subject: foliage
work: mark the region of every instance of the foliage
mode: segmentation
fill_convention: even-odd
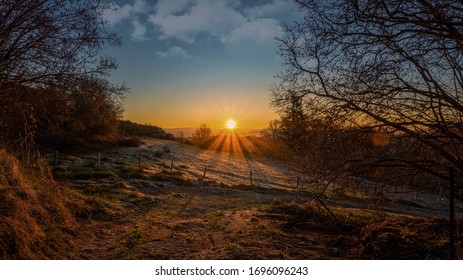
[[[120,120],[119,123],[119,132],[124,135],[131,136],[142,136],[169,140],[173,140],[176,138],[171,134],[165,132],[162,128],[152,125],[144,124],[144,125],[133,122],[126,120]]]

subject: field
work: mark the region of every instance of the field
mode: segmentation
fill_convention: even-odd
[[[298,183],[296,168],[290,164],[262,158],[206,150],[166,140],[145,139],[141,148],[121,148],[77,155],[58,154],[54,176],[87,205],[78,213],[79,223],[75,239],[69,244],[67,257],[82,259],[335,259],[358,258],[447,258],[447,229],[445,199],[430,194],[417,197],[413,194],[373,196],[361,191],[337,193],[334,186],[321,194],[317,186],[304,184],[302,180]],[[54,162],[53,156],[49,155],[50,162]]]

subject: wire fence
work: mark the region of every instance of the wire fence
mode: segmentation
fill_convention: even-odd
[[[140,148],[123,148],[115,150],[103,151],[80,155],[55,152],[48,152],[47,161],[56,168],[66,168],[70,166],[90,166],[97,169],[117,169],[123,167],[130,167],[139,171],[148,173],[169,172],[184,176],[188,179],[209,181],[230,185],[254,185],[263,187],[303,191],[308,190],[328,195],[328,199],[341,191],[345,194],[355,197],[356,196],[387,199],[391,201],[401,202],[406,206],[406,201],[415,202],[408,205],[414,207],[418,206],[439,211],[448,211],[449,197],[445,187],[440,186],[436,192],[412,190],[404,186],[389,186],[359,178],[351,177],[345,182],[343,178],[330,181],[323,179],[316,179],[300,172],[287,164],[273,161],[233,155],[216,151],[206,151],[199,149],[191,151],[194,147],[178,143],[167,145],[162,142],[155,144],[147,144]],[[462,212],[462,204],[458,202],[455,206],[457,214]],[[461,196],[461,189],[458,194]]]

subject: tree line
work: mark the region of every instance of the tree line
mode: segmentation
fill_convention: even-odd
[[[102,17],[102,12],[109,7],[109,1],[89,0],[82,1],[72,0],[21,0],[17,1],[7,0],[0,0],[0,144],[10,150],[23,151],[37,145],[73,146],[82,145],[89,142],[107,140],[115,135],[117,128],[117,120],[121,118],[123,110],[122,99],[128,88],[124,85],[115,85],[109,81],[108,74],[117,67],[116,60],[101,53],[106,45],[118,46],[121,42],[120,38],[114,33],[108,30],[107,24]]]

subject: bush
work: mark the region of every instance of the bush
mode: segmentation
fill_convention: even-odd
[[[122,89],[114,89],[104,81],[87,78],[81,78],[79,82],[71,87],[53,87],[33,88],[24,86],[12,85],[0,87],[0,109],[3,113],[0,117],[0,141],[17,150],[26,146],[31,149],[36,144],[43,146],[50,146],[58,149],[87,146],[93,143],[112,141],[117,138],[117,122],[121,115],[122,108],[118,98]]]

